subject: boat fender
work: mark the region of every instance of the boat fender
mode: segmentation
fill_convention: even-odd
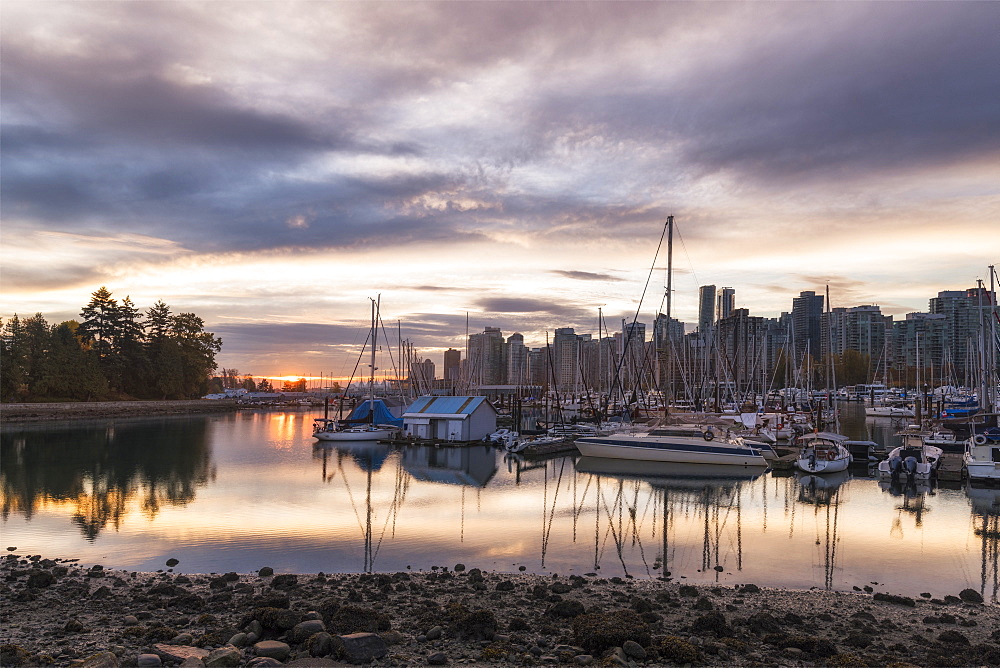
[[[714,435],[713,431],[711,429],[704,431],[703,436],[704,440],[708,441],[712,441],[714,439]]]
[[[784,424],[779,422],[777,425],[777,429],[779,429],[780,430],[784,428]]]
[[[985,445],[987,442],[987,437],[982,434],[978,434],[973,438],[973,442],[977,445]]]

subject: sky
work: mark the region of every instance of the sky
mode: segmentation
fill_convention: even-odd
[[[598,2],[51,2],[3,0],[0,18],[0,318],[42,312],[52,324],[75,317],[100,286],[145,310],[161,299],[175,312],[195,312],[223,342],[218,365],[258,376],[349,375],[369,328],[370,299],[380,296],[382,320],[440,367],[442,352],[489,326],[522,333],[531,348],[560,326],[596,334],[599,311],[613,330],[635,317],[648,324],[664,304],[667,250],[659,246],[666,218],[674,215],[672,316],[696,322],[698,285],[733,286],[737,306],[760,316],[777,317],[802,290],[830,291],[832,307],[876,304],[895,317],[922,310],[938,291],[971,288],[1000,257],[1000,3]]]

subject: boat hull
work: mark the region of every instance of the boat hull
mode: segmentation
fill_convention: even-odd
[[[759,451],[751,447],[723,442],[707,441],[696,439],[631,436],[618,437],[592,437],[577,439],[575,443],[578,450],[586,457],[591,457],[654,462],[668,462],[698,464],[717,464],[741,466],[766,466],[766,461]]]
[[[849,455],[845,458],[841,458],[830,461],[822,460],[811,460],[808,458],[800,458],[796,460],[795,464],[798,469],[806,473],[813,474],[820,474],[841,472],[847,470],[853,458]]]
[[[314,437],[319,440],[326,441],[368,441],[386,439],[390,438],[393,434],[395,430],[391,429],[375,429],[371,430],[346,430],[340,431],[318,432],[314,433]]]

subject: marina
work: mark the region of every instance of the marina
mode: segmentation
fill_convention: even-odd
[[[175,557],[175,572],[251,572],[268,565],[278,572],[394,572],[464,564],[499,573],[587,574],[729,586],[751,582],[763,587],[849,591],[865,587],[901,595],[944,594],[971,588],[996,602],[999,542],[991,529],[1000,514],[1000,490],[955,480],[884,481],[866,460],[839,473],[816,475],[762,466],[697,467],[558,454],[547,457],[522,457],[490,444],[445,447],[365,441],[319,442],[311,436],[315,411],[245,411],[223,415],[4,425],[2,431],[2,497],[4,542],[24,554],[38,553],[130,570],[155,571]],[[853,439],[871,439],[889,450],[901,444],[894,425],[864,416],[860,403],[842,407],[843,431]]]

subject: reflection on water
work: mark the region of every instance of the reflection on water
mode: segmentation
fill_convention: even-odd
[[[459,563],[503,572],[588,573],[726,585],[753,582],[759,585],[843,590],[877,581],[884,590],[912,596],[929,590],[942,597],[970,586],[997,599],[1000,510],[993,490],[939,489],[927,485],[895,487],[874,478],[864,464],[837,475],[811,476],[754,469],[641,463],[565,456],[530,462],[486,446],[441,448],[358,442],[316,444],[310,433],[311,413],[242,413],[236,415],[0,429],[0,484],[4,538],[23,552],[75,558],[133,570],[157,570],[172,556],[185,572],[253,571],[267,564],[279,572],[388,572]],[[869,429],[863,415],[853,426]]]
[[[0,489],[2,493],[2,515],[5,522],[11,513],[20,513],[30,520],[42,505],[55,504],[70,507],[72,521],[89,541],[93,541],[108,524],[118,529],[127,510],[135,504],[150,517],[155,517],[163,505],[182,505],[194,499],[196,488],[208,484],[214,475],[204,420],[115,423],[74,428],[63,426],[48,429],[24,428],[4,433],[0,445]]]
[[[972,510],[975,536],[979,539],[981,550],[980,593],[994,603],[998,601],[998,589],[1000,589],[1000,489],[983,487],[967,483],[966,491]]]

